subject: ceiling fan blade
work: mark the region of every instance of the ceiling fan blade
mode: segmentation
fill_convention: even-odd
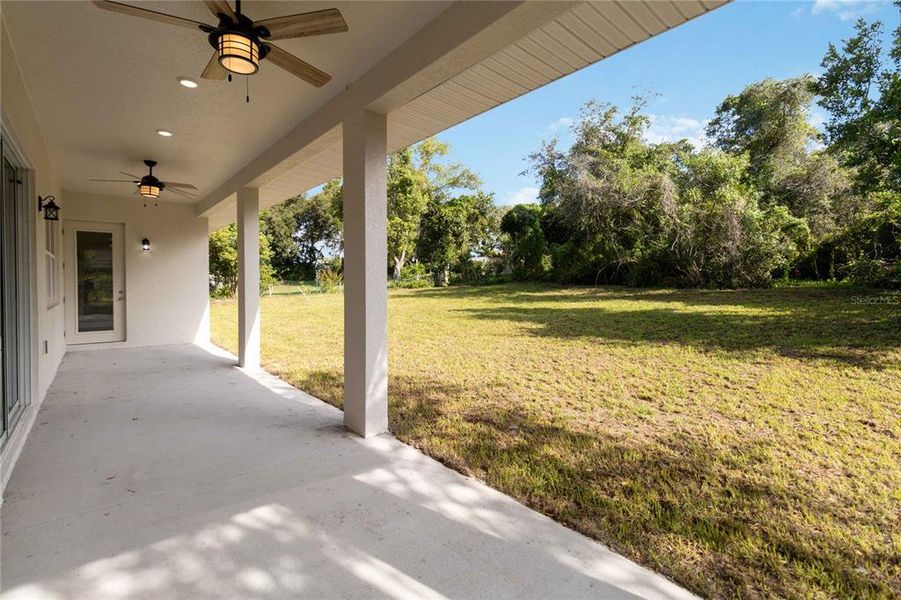
[[[291,54],[272,44],[266,44],[269,48],[269,52],[266,56],[267,59],[277,66],[302,79],[319,88],[331,80],[331,76]]]
[[[194,185],[185,183],[172,182],[166,181],[161,182],[168,188],[177,188],[197,190],[197,189]]]
[[[221,14],[224,14],[230,18],[233,22],[237,21],[236,15],[226,0],[203,0],[213,15],[217,17]]]
[[[195,199],[196,196],[175,188],[169,188],[168,186],[162,191],[167,191],[186,198]]]
[[[118,180],[96,179],[89,179],[89,181],[96,182],[120,182],[135,183],[139,183],[138,181],[128,180]]]
[[[321,10],[272,18],[255,22],[254,27],[265,27],[269,34],[265,39],[277,40],[344,32],[348,31],[348,27],[341,13],[337,8]]]
[[[210,26],[204,23],[151,10],[137,7],[110,0],[93,0],[95,5],[99,8],[110,11],[148,19],[163,23],[187,27],[193,29],[210,28]]]
[[[202,72],[201,77],[205,79],[216,80],[224,80],[229,72],[218,62],[218,52],[214,51],[213,55]]]
[[[136,175],[121,171],[120,170],[120,174],[122,174],[132,178],[136,180],[140,180],[141,178],[141,176]]]

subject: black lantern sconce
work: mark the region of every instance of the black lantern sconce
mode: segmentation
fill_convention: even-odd
[[[49,196],[43,197],[38,196],[38,211],[44,213],[44,219],[48,221],[59,221],[59,215],[58,215],[60,208],[55,202],[55,196]]]
[[[148,238],[143,238],[141,242],[142,250],[145,252],[149,252],[151,248],[151,246],[150,242]]]

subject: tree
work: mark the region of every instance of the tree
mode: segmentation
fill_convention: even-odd
[[[500,227],[502,232],[508,234],[514,243],[531,228],[532,225],[540,222],[542,214],[541,206],[537,204],[520,204],[512,207],[505,213],[501,220]]]
[[[882,44],[883,24],[878,21],[871,23],[859,18],[855,25],[855,35],[844,41],[840,49],[830,44],[821,64],[824,70],[816,83],[816,91],[821,97],[817,103],[828,112],[829,119],[825,127],[829,150],[842,164],[856,169],[855,187],[862,192],[882,190],[901,190],[901,63],[901,25],[894,32],[894,39],[888,57],[883,56]],[[895,4],[901,11],[901,0],[896,0]]]
[[[814,80],[810,75],[797,78],[784,80],[768,79],[749,85],[737,95],[729,95],[717,108],[714,117],[707,126],[707,134],[717,148],[734,155],[746,153],[750,156],[748,171],[760,188],[767,191],[784,177],[785,173],[805,163],[811,146],[820,136],[808,119],[814,91]]]
[[[261,229],[269,240],[272,253],[272,264],[276,277],[283,281],[303,279],[306,273],[304,266],[301,262],[297,241],[294,236],[297,229],[297,215],[302,204],[307,201],[305,195],[300,195],[289,199],[282,203],[269,208],[261,212]]]
[[[527,255],[533,262],[541,248],[537,233],[547,231],[554,278],[565,282],[655,284],[674,279],[686,284],[732,286],[767,285],[774,273],[784,273],[807,244],[807,223],[781,206],[760,207],[756,178],[751,173],[751,152],[745,147],[733,147],[737,154],[714,149],[698,152],[686,141],[651,145],[644,140],[649,121],[642,113],[644,102],[639,97],[625,113],[610,104],[587,103],[575,130],[576,139],[567,152],[560,152],[553,143],[544,145],[532,158],[535,171],[542,179],[542,228],[533,227],[528,207],[509,215],[504,224],[513,237],[529,242],[517,248],[524,273]],[[534,277],[543,273],[540,267],[528,275]]]
[[[413,149],[407,148],[389,156],[387,179],[387,208],[388,214],[387,231],[388,263],[394,279],[399,280],[406,262],[415,252],[421,217],[425,211],[428,200],[428,182],[424,172],[414,164]]]
[[[490,195],[478,193],[470,195],[463,195],[444,200],[432,198],[421,220],[421,231],[417,246],[417,254],[436,277],[438,283],[445,285],[449,284],[451,267],[461,260],[468,260],[479,243],[492,212],[493,201]]]
[[[672,202],[672,184],[669,172],[675,169],[671,155],[689,151],[690,145],[648,145],[643,138],[650,121],[642,112],[646,101],[638,97],[628,111],[623,112],[613,105],[590,102],[583,108],[579,123],[573,128],[577,138],[566,153],[558,152],[555,144],[545,144],[532,158],[534,171],[543,179],[541,200],[546,209],[554,210],[556,229],[572,232],[571,243],[556,251],[558,272],[568,272],[562,279],[586,282],[631,282],[634,270],[655,248],[659,241],[661,208],[664,202]]]
[[[728,287],[766,286],[775,272],[786,272],[791,263],[799,256],[808,236],[805,222],[790,215],[784,207],[779,206],[762,211],[757,202],[757,191],[745,180],[750,161],[746,153],[738,156],[710,150],[688,156],[685,173],[679,180],[680,196],[674,211],[667,214],[665,228],[668,245],[672,250],[677,268],[682,272],[686,282],[692,285],[710,284]]]
[[[746,153],[749,158],[748,173],[755,186],[761,193],[761,204],[767,208],[781,205],[787,207],[794,216],[807,219],[815,236],[820,239],[836,228],[836,214],[845,213],[857,204],[851,196],[851,173],[840,166],[832,155],[816,148],[821,136],[809,122],[809,114],[816,82],[810,75],[782,81],[770,79],[751,84],[738,94],[726,98],[719,106],[707,129],[714,146],[733,155]]]
[[[500,228],[509,238],[508,254],[511,268],[514,276],[520,279],[530,279],[542,276],[544,272],[547,244],[542,228],[543,209],[539,204],[521,204],[513,207],[506,212],[500,222]]]
[[[449,155],[450,148],[448,144],[441,142],[434,138],[428,138],[416,145],[416,154],[419,161],[420,168],[427,178],[429,197],[434,198],[445,199],[455,191],[477,191],[482,184],[478,176],[464,165],[457,163],[443,164],[436,159]]]
[[[501,259],[503,252],[503,244],[501,226],[501,221],[506,211],[506,208],[496,205],[493,201],[493,195],[487,195],[491,200],[487,207],[482,224],[481,230],[477,232],[477,239],[473,245],[472,251],[475,256],[494,259]]]
[[[445,164],[439,161],[449,153],[449,146],[433,138],[428,138],[415,146],[395,153],[389,157],[387,191],[388,229],[388,265],[395,280],[400,279],[405,265],[416,254],[424,216],[432,202],[437,206],[449,202],[455,192],[466,191],[477,192],[482,182],[471,170],[458,163]],[[482,224],[490,231],[490,223],[497,224],[487,215]]]
[[[322,190],[313,196],[303,205],[297,217],[297,226],[295,237],[299,247],[301,259],[311,277],[314,278],[319,266],[327,256],[337,254],[343,250],[343,195],[341,179],[333,179],[325,184]]]
[[[209,283],[211,295],[215,297],[233,297],[237,291],[238,278],[237,227],[234,223],[210,233],[209,239],[209,269],[210,279]],[[273,269],[271,263],[272,254],[270,248],[268,238],[261,230],[259,237],[260,285],[261,292],[274,282]]]
[[[273,266],[278,277],[285,279],[300,279],[309,280],[315,278],[316,272],[326,255],[338,252],[342,244],[341,202],[342,198],[340,180],[334,180],[327,183],[320,192],[309,198],[302,195],[290,199],[261,213],[262,229],[273,244]]]
[[[851,215],[860,209],[862,198],[852,192],[852,174],[848,169],[842,168],[831,154],[825,151],[818,151],[811,154],[799,164],[784,170],[779,181],[771,183],[768,192],[771,198],[767,204],[773,206],[784,206],[795,216],[806,220],[815,239],[821,239],[833,232]]]

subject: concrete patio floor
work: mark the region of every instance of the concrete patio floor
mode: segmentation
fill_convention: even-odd
[[[340,411],[264,373],[246,374],[228,355],[191,346],[171,346],[142,349],[77,351],[66,355],[9,483],[3,504],[0,585],[7,599],[51,599],[178,598],[387,597],[528,598],[689,598],[687,591],[482,484],[458,474],[387,435],[364,440],[342,430]]]

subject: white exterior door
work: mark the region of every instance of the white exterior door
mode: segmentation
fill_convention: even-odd
[[[66,247],[65,271],[66,275],[66,340],[68,344],[77,344],[125,341],[125,283],[123,242],[124,225],[120,223],[96,223],[77,221],[66,221],[64,225],[64,236]]]

